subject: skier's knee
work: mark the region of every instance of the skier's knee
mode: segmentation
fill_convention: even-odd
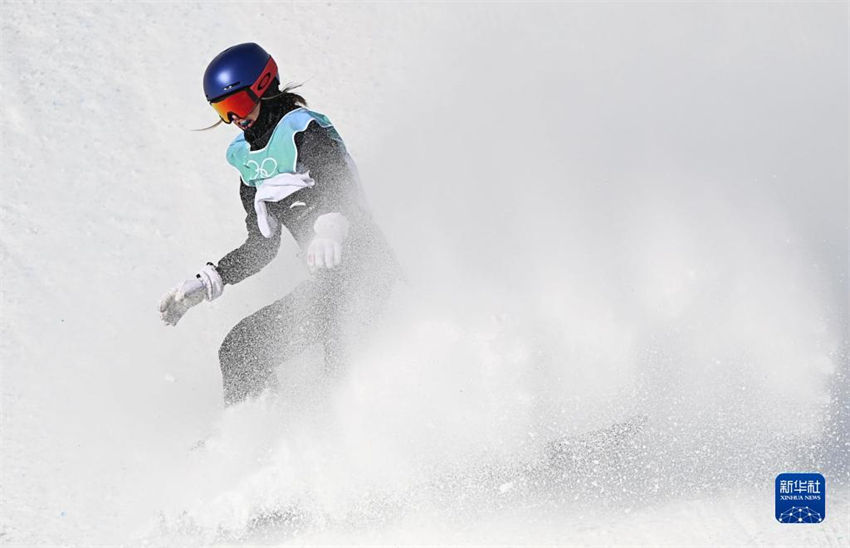
[[[240,402],[249,397],[255,396],[268,387],[273,378],[272,365],[267,358],[260,342],[254,337],[248,323],[243,321],[232,329],[225,338],[219,349],[219,359],[222,376],[225,404],[229,405]]]
[[[238,356],[244,352],[244,348],[242,342],[235,328],[228,333],[223,341],[219,349],[219,361],[222,372],[225,376],[238,366],[240,360]]]
[[[225,401],[228,405],[243,400],[246,394],[245,387],[249,379],[248,370],[250,366],[248,358],[249,350],[242,326],[238,324],[227,334],[219,349],[219,360],[223,384]]]

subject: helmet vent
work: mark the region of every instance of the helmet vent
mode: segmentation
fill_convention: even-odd
[[[225,87],[224,86],[224,91],[228,91],[230,90],[241,83],[242,82],[236,82],[234,83],[229,85]]]

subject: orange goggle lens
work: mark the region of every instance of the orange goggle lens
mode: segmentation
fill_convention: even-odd
[[[247,88],[229,95],[218,101],[211,103],[211,105],[217,112],[221,118],[226,123],[230,123],[232,115],[243,119],[249,115],[258,102],[256,96]]]

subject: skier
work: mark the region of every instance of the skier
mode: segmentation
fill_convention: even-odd
[[[334,374],[343,365],[348,347],[369,327],[400,277],[400,270],[384,237],[367,211],[355,166],[341,138],[327,117],[306,108],[306,101],[289,87],[281,89],[275,60],[256,43],[245,43],[228,48],[213,59],[203,75],[206,99],[221,117],[218,123],[235,123],[242,131],[227,148],[226,159],[240,174],[239,193],[246,215],[247,241],[215,263],[207,263],[196,275],[168,292],[160,302],[161,319],[168,325],[175,325],[191,306],[220,297],[226,285],[238,283],[261,270],[278,254],[283,226],[291,233],[305,257],[311,276],[289,294],[240,321],[225,338],[219,350],[225,405],[234,404],[276,385],[275,366],[314,344],[323,344],[327,371]]]

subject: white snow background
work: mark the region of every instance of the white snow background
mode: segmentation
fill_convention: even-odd
[[[2,399],[0,482],[0,542],[15,545],[191,545],[215,543],[716,545],[725,544],[849,545],[848,483],[848,12],[847,3],[447,4],[5,2],[0,7],[3,181],[0,256]],[[189,312],[176,329],[161,326],[156,304],[164,291],[241,243],[245,235],[236,174],[223,157],[236,128],[191,132],[216,120],[200,89],[204,67],[222,48],[255,40],[275,56],[285,81],[298,82],[311,107],[331,117],[358,163],[372,208],[407,271],[410,283],[396,294],[379,337],[363,349],[337,386],[321,382],[316,351],[281,367],[282,394],[222,411],[217,349],[226,332],[242,317],[282,296],[308,274],[289,239],[268,269]],[[547,442],[643,414],[648,423],[619,462],[592,459],[555,480],[523,475],[523,463],[541,461]],[[781,525],[773,519],[773,480],[778,473],[819,470],[828,480],[826,522],[816,525]]]

